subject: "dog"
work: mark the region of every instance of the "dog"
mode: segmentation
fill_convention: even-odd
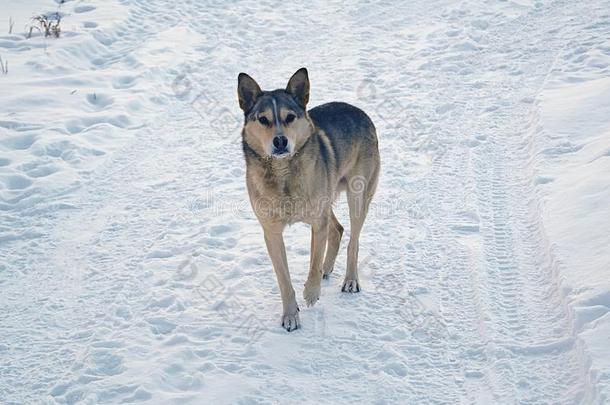
[[[307,69],[301,68],[292,75],[285,89],[263,91],[254,79],[244,73],[238,75],[238,95],[239,105],[244,114],[244,123],[242,131],[242,145],[246,163],[246,184],[252,208],[263,229],[265,243],[277,277],[283,305],[282,326],[289,332],[300,328],[299,310],[289,272],[282,232],[286,226],[298,222],[308,223],[312,230],[309,272],[303,294],[307,306],[313,306],[320,298],[322,278],[327,278],[333,270],[344,228],[338,221],[331,207],[340,193],[346,191],[349,210],[351,232],[347,255],[347,269],[342,287],[343,292],[355,293],[360,291],[357,267],[360,234],[372,199],[377,186],[380,169],[380,160],[376,130],[372,120],[359,108],[343,102],[333,102],[321,105],[307,111],[310,85]]]

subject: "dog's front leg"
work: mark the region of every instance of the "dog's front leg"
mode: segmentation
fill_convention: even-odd
[[[295,296],[295,292],[292,286],[289,272],[282,232],[284,226],[276,225],[263,226],[264,230],[264,238],[267,246],[268,252],[273,264],[281,294],[283,306],[282,325],[289,332],[299,328],[299,310]]]
[[[312,224],[312,229],[310,261],[310,268],[303,295],[308,307],[315,305],[320,296],[321,288],[321,280],[323,275],[322,262],[325,252],[328,236],[328,218],[325,216]]]

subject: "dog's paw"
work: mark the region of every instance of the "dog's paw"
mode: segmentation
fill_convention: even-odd
[[[300,327],[299,312],[298,306],[296,310],[294,313],[285,313],[282,317],[282,327],[288,331],[289,332],[290,332],[299,328]]]
[[[323,279],[328,279],[330,275],[333,271],[335,269],[331,268],[329,269],[325,269],[323,273]]]
[[[303,292],[303,297],[306,301],[307,307],[311,307],[315,305],[315,304],[319,299],[321,292],[321,288],[320,283],[313,283],[305,282],[305,288]]]
[[[342,288],[342,292],[356,293],[360,292],[360,288],[358,280],[348,280],[346,279],[343,284]]]

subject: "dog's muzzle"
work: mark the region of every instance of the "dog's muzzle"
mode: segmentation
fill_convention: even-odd
[[[273,138],[273,145],[272,156],[280,158],[285,157],[289,155],[288,144],[288,140],[286,136],[282,135],[278,135]]]

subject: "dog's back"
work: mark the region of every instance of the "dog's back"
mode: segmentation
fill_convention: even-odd
[[[308,113],[315,126],[324,131],[329,140],[333,150],[336,171],[340,180],[355,168],[357,172],[353,175],[371,174],[376,178],[379,165],[378,143],[374,124],[365,112],[355,106],[342,102],[331,102],[311,109]]]
[[[316,107],[308,111],[310,117],[316,126],[325,131],[329,138],[338,143],[350,143],[363,141],[369,143],[377,143],[376,133],[374,124],[365,112],[355,106],[342,102],[331,102]]]

